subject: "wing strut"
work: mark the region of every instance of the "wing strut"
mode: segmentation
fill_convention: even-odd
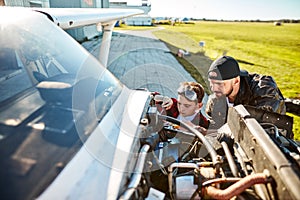
[[[98,58],[101,63],[105,67],[107,68],[108,59],[110,48],[111,41],[113,28],[114,28],[116,21],[112,21],[112,22],[105,24],[101,24],[102,29],[103,33],[102,40],[100,48],[99,56]],[[99,28],[99,23],[97,27]],[[98,31],[100,31],[99,29]]]

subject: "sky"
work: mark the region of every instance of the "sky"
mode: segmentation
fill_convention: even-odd
[[[152,17],[191,17],[200,19],[207,18],[205,19],[232,20],[268,20],[291,19],[300,19],[300,0],[151,0],[151,10],[149,14]]]

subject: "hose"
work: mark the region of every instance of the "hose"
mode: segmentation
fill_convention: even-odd
[[[235,183],[229,187],[225,189],[224,190],[213,187],[214,186],[203,187],[203,191],[202,194],[207,195],[214,199],[230,199],[235,196],[240,194],[241,193],[246,189],[256,184],[264,184],[268,182],[268,179],[266,174],[262,173],[257,173],[259,174],[255,174],[249,175],[243,178],[239,181]]]
[[[226,142],[222,141],[221,144],[224,150],[225,154],[227,158],[227,160],[229,164],[230,170],[231,168],[232,174],[236,177],[238,177],[238,170],[233,158],[233,157]]]
[[[231,177],[226,177],[224,178],[217,178],[206,181],[202,183],[202,187],[206,187],[212,184],[226,183],[231,182],[237,182],[241,180],[243,178]]]
[[[212,161],[216,169],[216,173],[219,173],[220,167],[220,160],[215,150],[212,146],[210,142],[206,139],[204,135],[194,128],[190,126],[186,123],[172,117],[164,115],[157,115],[164,120],[166,120],[176,124],[180,124],[181,126],[194,134],[201,140],[203,144],[206,148],[210,155],[212,159]]]

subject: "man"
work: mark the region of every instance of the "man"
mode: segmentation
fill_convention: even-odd
[[[246,71],[241,71],[238,62],[233,58],[229,56],[222,56],[212,63],[208,71],[208,77],[211,90],[213,93],[209,97],[206,107],[206,113],[212,117],[213,122],[209,128],[218,128],[223,125],[226,121],[228,106],[233,106],[241,104],[246,105],[281,114],[285,114],[286,110],[284,98],[272,77],[258,74],[250,74]]]

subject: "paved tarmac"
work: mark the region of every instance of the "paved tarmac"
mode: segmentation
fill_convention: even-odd
[[[108,69],[123,83],[129,88],[133,89],[142,88],[146,88],[150,91],[156,91],[171,97],[177,97],[177,89],[180,83],[184,81],[195,81],[192,77],[183,67],[170,52],[166,45],[155,37],[150,29],[145,31],[139,31],[113,32],[108,63]],[[82,44],[87,50],[97,57],[99,53],[99,47],[101,42],[101,38],[97,38]]]

